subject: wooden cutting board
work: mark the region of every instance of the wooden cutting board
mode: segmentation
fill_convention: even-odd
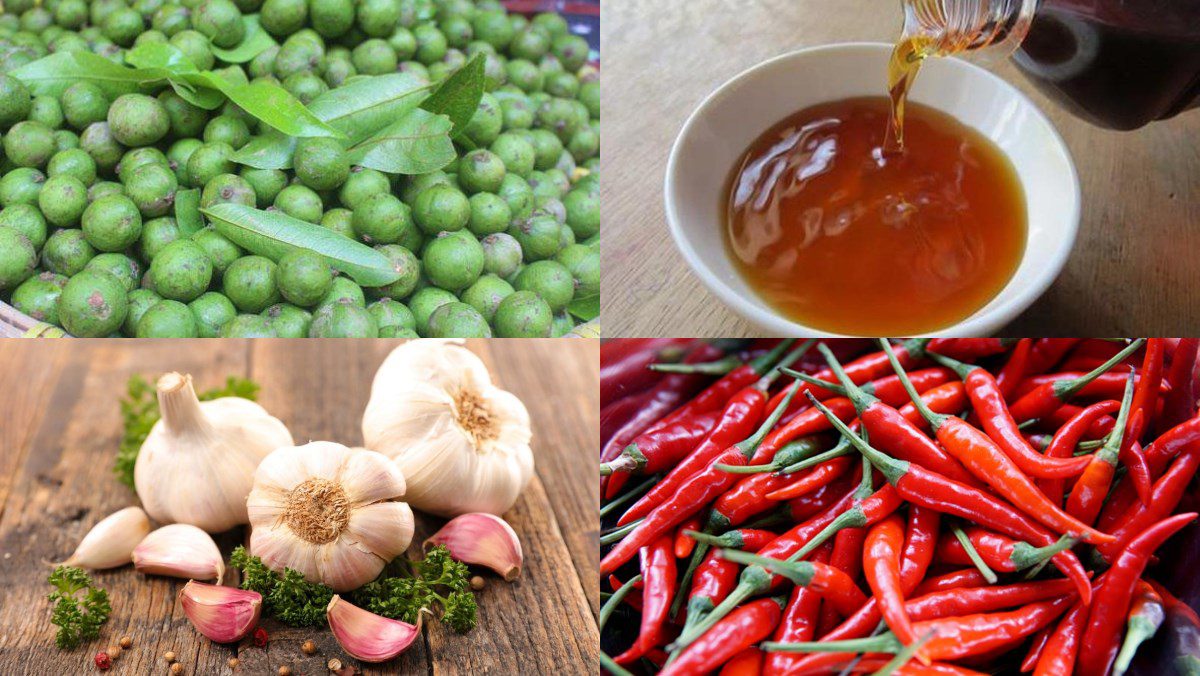
[[[359,668],[364,666],[344,654],[326,628],[293,629],[267,619],[262,624],[272,636],[267,647],[215,645],[195,632],[174,601],[184,581],[139,575],[129,566],[92,575],[108,592],[114,610],[99,639],[68,652],[55,649],[47,593],[48,561],[65,559],[92,525],[110,513],[136,502],[136,495],[115,479],[111,465],[123,430],[118,404],[132,373],[152,379],[169,369],[193,374],[198,390],[218,386],[231,374],[250,377],[262,386],[258,402],[287,424],[297,442],[326,439],[352,445],[361,444],[361,418],[375,370],[398,340],[16,341],[0,341],[0,674],[99,673],[92,664],[93,655],[126,634],[135,641],[107,674],[167,674],[163,653],[173,650],[188,674],[227,674],[229,658],[239,657],[237,673],[272,674],[286,664],[297,674],[325,674],[330,657]],[[532,673],[547,668],[563,674],[595,674],[598,669],[598,499],[593,456],[598,432],[598,341],[549,339],[470,341],[500,385],[523,399],[533,420],[536,475],[507,517],[521,539],[526,558],[520,579],[508,585],[492,574],[479,594],[479,624],[465,636],[434,623],[426,624],[421,640],[395,661],[361,672],[376,674]],[[443,520],[419,513],[410,558]],[[245,537],[240,529],[216,538],[225,555]],[[308,638],[317,643],[318,654],[305,657],[299,647]]]

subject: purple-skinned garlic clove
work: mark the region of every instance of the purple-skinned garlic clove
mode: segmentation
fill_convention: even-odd
[[[234,643],[248,635],[258,623],[262,607],[262,596],[257,592],[228,587],[200,583],[193,580],[188,582],[180,592],[179,599],[185,614],[198,632],[217,643]]]
[[[514,581],[520,574],[523,558],[520,542],[515,532],[503,519],[489,513],[469,513],[454,518],[424,542],[425,549],[437,545],[445,545],[453,559],[469,564],[484,566],[491,569],[508,581]]]
[[[327,621],[338,644],[351,656],[362,661],[372,663],[384,662],[394,658],[409,648],[420,635],[421,619],[419,614],[415,625],[381,616],[360,608],[334,595],[327,607]]]

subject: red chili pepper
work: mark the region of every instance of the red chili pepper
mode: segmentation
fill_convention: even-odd
[[[952,381],[921,393],[921,399],[930,409],[938,413],[951,413],[964,410],[968,402],[965,390],[965,385],[960,381]],[[915,405],[906,396],[905,403],[898,410],[903,417],[919,429],[923,429],[927,424],[917,411]],[[964,469],[964,476],[970,476]]]
[[[730,593],[737,581],[739,566],[735,563],[721,557],[717,551],[709,551],[695,570],[688,599],[686,628],[698,622]],[[756,552],[776,537],[773,532],[751,529],[739,529],[719,535],[719,547],[739,548],[747,551]]]
[[[1085,399],[1119,398],[1123,392],[1125,380],[1130,372],[1136,372],[1136,370],[1115,369],[1099,376],[1075,393],[1074,396]],[[1084,371],[1063,371],[1058,373],[1035,376],[1023,380],[1018,386],[1013,395],[1018,399],[1041,386],[1079,378],[1088,374]],[[1158,391],[1167,392],[1169,387],[1162,381],[1160,375]],[[1135,376],[1138,384],[1142,384],[1143,380],[1140,373]]]
[[[714,625],[701,639],[690,644],[680,653],[677,659],[660,672],[660,676],[707,673],[719,666],[741,651],[768,637],[779,623],[782,615],[782,599],[768,598],[758,600],[742,606]]]
[[[997,571],[1009,573],[1027,569],[1040,564],[1059,552],[1070,548],[1076,542],[1070,538],[1062,538],[1054,544],[1047,547],[1034,547],[1027,543],[976,527],[964,528],[964,533],[976,551],[988,566]],[[940,562],[958,565],[971,565],[972,561],[962,543],[952,535],[942,536],[938,543],[937,557]]]
[[[1029,519],[1025,514],[984,492],[956,481],[916,464],[897,460],[869,445],[838,421],[834,426],[857,447],[897,490],[901,497],[913,503],[946,514],[951,514],[1038,546],[1048,546],[1058,539],[1048,530]],[[1081,563],[1069,550],[1052,557],[1054,565],[1074,582],[1082,599],[1087,603],[1091,597],[1091,585]]]
[[[761,675],[764,658],[764,653],[756,648],[751,647],[743,650],[732,657],[721,669],[718,676],[757,676]]]
[[[1024,673],[1033,671],[1043,652],[1050,637],[1053,632],[1054,626],[1047,626],[1038,632],[1034,637],[1024,659],[1021,663],[1020,667],[1020,671]]]
[[[853,463],[848,455],[826,461],[797,476],[772,477],[772,479],[782,480],[785,484],[764,496],[770,500],[786,500],[802,496],[830,483],[847,472]]]
[[[752,465],[761,465],[771,462],[779,450],[785,445],[799,438],[830,430],[829,422],[813,408],[805,411],[770,433],[747,464]],[[828,399],[827,406],[843,420],[848,420],[854,417],[854,408],[850,401],[841,397]],[[806,387],[806,383],[794,383],[801,388]]]
[[[890,370],[886,356],[880,352],[874,352],[863,356],[845,365],[844,370],[852,382],[859,385],[888,376]],[[917,362],[924,356],[929,339],[914,339],[905,342],[895,350],[898,357],[907,366]],[[827,399],[835,395],[830,390],[814,385],[802,386],[801,394],[811,392],[820,400]],[[812,377],[818,380],[833,381],[833,372],[827,368],[819,371]]]
[[[1145,530],[1130,542],[1109,570],[1098,580],[1095,604],[1091,607],[1079,654],[1077,669],[1083,674],[1102,674],[1107,672],[1118,650],[1118,635],[1131,602],[1134,587],[1153,553],[1169,538],[1197,517],[1197,513],[1184,513],[1163,520]]]
[[[790,482],[790,477],[762,473],[743,477],[736,484],[717,499],[708,518],[709,531],[718,531],[745,523],[748,519],[769,509],[781,500],[767,495]],[[808,440],[807,447],[814,450],[818,447],[816,440]],[[838,475],[832,475],[821,485],[825,485],[836,479]],[[820,486],[815,484],[814,489]]]
[[[1083,407],[1070,404],[1065,404],[1046,417],[1037,421],[1036,428],[1054,433],[1063,425],[1083,410]],[[1082,437],[1086,440],[1096,440],[1101,439],[1111,433],[1115,420],[1109,416],[1102,416],[1094,421]]]
[[[648,368],[651,364],[664,361],[676,361],[684,356],[689,339],[659,338],[655,339],[630,339],[608,342],[602,352],[600,379],[601,407],[605,407],[621,398],[635,394],[653,385],[662,376]]]
[[[1200,342],[1200,338],[1181,338],[1170,356],[1170,366],[1167,371],[1166,380],[1170,389],[1164,398],[1160,414],[1153,427],[1154,433],[1160,433],[1194,416],[1197,397],[1195,377],[1195,369]]]
[[[1058,429],[1045,452],[1046,456],[1052,458],[1064,458],[1071,457],[1080,441],[1095,420],[1119,410],[1121,406],[1119,401],[1106,400],[1092,405],[1082,410]],[[1064,481],[1060,479],[1045,479],[1037,482],[1044,494],[1055,504],[1061,504],[1064,494]]]
[[[640,409],[615,431],[601,450],[600,461],[607,462],[616,458],[624,447],[630,443],[640,434],[661,421],[684,402],[698,389],[704,384],[705,377],[701,375],[679,374],[672,374],[661,379],[651,391]],[[703,361],[722,354],[719,349],[707,343],[702,343],[685,358],[685,362]],[[606,497],[611,497],[614,493],[607,492],[613,481],[602,480],[602,487]]]
[[[1158,475],[1165,469],[1172,459],[1184,449],[1200,442],[1200,415],[1193,414],[1193,417],[1168,430],[1161,435],[1144,450],[1144,455],[1152,473]]]
[[[1055,629],[1050,635],[1035,667],[1034,676],[1072,676],[1083,631],[1088,615],[1088,608],[1077,602],[1059,622]]]
[[[1088,466],[1089,459],[1084,457],[1050,458],[1036,452],[1029,446],[1009,411],[1003,395],[995,378],[983,368],[966,364],[931,353],[931,358],[955,370],[963,380],[970,401],[988,437],[998,449],[1004,453],[1015,467],[1030,477],[1043,478],[1063,478],[1077,476]],[[934,425],[936,431],[940,433],[938,426]],[[954,450],[947,448],[953,456]]]
[[[903,523],[899,515],[893,514],[870,529],[864,545],[864,572],[869,586],[888,626],[904,646],[910,645],[918,640],[904,606],[905,600],[900,578],[900,559],[904,533]]]
[[[1148,504],[1135,503],[1122,518],[1117,521],[1114,531],[1117,541],[1110,545],[1098,547],[1099,552],[1107,560],[1111,561],[1153,524],[1170,515],[1178,505],[1200,465],[1200,444],[1180,456],[1167,472],[1155,484]]]
[[[862,569],[863,544],[866,534],[866,528],[848,528],[838,532],[834,539],[829,564],[844,572],[852,579],[858,579]],[[823,635],[834,628],[843,616],[830,604],[823,604],[820,609],[817,624],[817,636]],[[809,640],[809,638],[789,637],[785,639],[777,635],[772,639],[777,641],[786,640],[792,641]]]
[[[600,572],[604,574],[611,572],[626,562],[641,548],[697,512],[738,481],[738,476],[716,469],[715,464],[745,464],[751,454],[777,420],[786,406],[780,405],[768,418],[752,437],[731,447],[717,457],[702,471],[685,481],[677,492],[657,507],[630,533],[613,547],[601,561]]]
[[[634,662],[650,650],[663,644],[666,640],[664,633],[669,608],[675,591],[676,575],[676,560],[674,555],[672,537],[661,537],[640,551],[641,572],[643,579],[643,608],[639,635],[631,647],[622,654],[614,658],[618,664],[626,665]]]
[[[1035,633],[1052,622],[1064,612],[1074,600],[1070,595],[1053,600],[1036,602],[1015,610],[993,613],[984,613],[914,622],[913,629],[925,642],[919,652],[931,659],[959,659],[984,654],[995,649],[1007,647]],[[814,665],[834,664],[854,653],[899,652],[904,645],[891,632],[875,637],[834,641],[783,644],[764,642],[761,647],[768,652],[780,650],[809,651],[816,650],[829,651],[813,660]],[[812,669],[813,665],[806,665],[806,669]]]
[[[997,389],[1004,400],[1008,400],[1019,383],[1025,376],[1028,370],[1034,339],[1027,338],[1019,340],[1011,355],[995,378]]]
[[[722,556],[736,562],[748,565],[759,565],[804,587],[808,587],[820,593],[823,599],[834,605],[840,612],[847,615],[855,612],[867,602],[867,597],[857,586],[854,581],[840,569],[818,561],[786,561],[735,550],[722,550]]]
[[[1082,522],[1090,524],[1095,522],[1105,499],[1109,492],[1123,442],[1134,393],[1133,379],[1129,377],[1114,431],[1099,450],[1090,456],[1090,463],[1085,471],[1076,482],[1067,500],[1067,511]]]
[[[1136,413],[1141,412],[1148,428],[1153,428],[1158,409],[1158,385],[1162,379],[1164,363],[1165,340],[1161,338],[1149,338],[1146,343],[1146,349],[1136,389],[1134,393],[1130,423]]]
[[[974,567],[949,572],[923,581],[913,592],[915,596],[922,596],[932,593],[953,589],[982,587],[989,584],[980,571]]]
[[[601,476],[619,472],[638,474],[655,474],[673,467],[684,457],[698,446],[711,432],[722,415],[722,411],[711,411],[694,416],[682,418],[673,423],[641,434],[614,459],[600,465]]]
[[[819,348],[850,399],[871,439],[882,448],[906,461],[942,469],[945,475],[965,483],[977,483],[959,463],[905,418],[898,411],[859,389],[847,378],[834,356],[822,344]],[[928,410],[920,396],[912,396],[918,411]],[[829,408],[824,404],[818,408],[822,413]],[[888,346],[886,355],[892,350]]]
[[[1037,340],[1032,347],[1027,370],[1030,374],[1042,373],[1055,366],[1081,339],[1072,338],[1043,338]]]
[[[644,517],[669,497],[675,494],[683,483],[693,475],[703,470],[716,456],[738,442],[752,435],[754,429],[763,419],[766,400],[765,391],[752,386],[745,388],[732,398],[725,407],[721,418],[708,437],[687,457],[623,514],[618,521],[618,525],[624,525]]]
[[[983,338],[953,338],[951,339],[934,339],[927,345],[927,350],[952,357],[961,360],[972,360],[1005,352],[1012,339]]]
[[[1094,380],[1110,370],[1139,348],[1145,339],[1137,339],[1116,355],[1087,374],[1080,377],[1041,385],[1019,399],[1010,408],[1011,417],[1018,423],[1047,416]]]
[[[773,370],[776,364],[794,342],[792,339],[782,341],[772,350],[748,363],[733,370],[702,391],[694,398],[664,418],[663,424],[668,424],[680,418],[692,416],[723,407],[731,397],[744,388],[750,386]]]
[[[775,631],[771,636],[771,640],[788,642],[813,640],[818,622],[818,612],[822,609],[821,596],[814,590],[801,586],[795,586],[792,591],[780,623]],[[802,658],[796,654],[778,653],[765,653],[762,669],[763,674],[778,675],[794,673],[791,666]]]
[[[685,533],[690,530],[698,530],[701,524],[701,518],[697,515],[684,521],[677,529],[674,544],[674,551],[677,558],[686,558],[690,556],[696,544],[694,540]]]
[[[1114,541],[1112,536],[1100,532],[1070,516],[1046,498],[1028,476],[1023,473],[1013,460],[991,441],[987,435],[955,416],[934,413],[922,404],[918,395],[910,390],[910,396],[923,416],[928,420],[943,448],[977,477],[1030,517],[1061,534],[1076,535],[1085,542],[1101,543]],[[896,360],[893,367],[904,380],[904,369]],[[884,349],[890,354],[890,348],[884,345]],[[973,388],[968,383],[968,394]]]

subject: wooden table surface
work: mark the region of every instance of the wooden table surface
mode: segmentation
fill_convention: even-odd
[[[266,648],[215,645],[197,634],[174,602],[183,580],[138,575],[130,566],[92,574],[109,593],[114,612],[97,640],[70,651],[56,650],[46,595],[47,561],[64,559],[95,521],[136,501],[134,494],[114,478],[111,468],[122,430],[118,402],[130,374],[157,375],[170,369],[192,373],[199,389],[220,385],[227,375],[247,375],[262,386],[258,402],[288,425],[298,443],[318,439],[361,444],[361,417],[376,367],[399,341],[327,340],[111,341],[6,341],[0,346],[0,674],[42,674],[93,673],[92,655],[127,634],[135,640],[109,674],[166,674],[163,652],[174,650],[189,674],[226,674],[229,657],[240,657],[239,673],[274,674],[280,665],[290,664],[296,674],[324,674],[329,657],[358,665],[341,652],[327,629],[293,629],[265,620],[272,639]],[[472,341],[471,348],[484,359],[497,382],[523,399],[533,420],[536,475],[507,517],[521,539],[526,558],[520,579],[509,585],[490,574],[486,589],[478,594],[479,625],[464,636],[433,623],[426,625],[423,638],[396,661],[366,673],[506,674],[550,668],[561,674],[595,674],[598,669],[598,501],[594,449],[598,433],[598,344],[595,340]],[[410,557],[443,520],[419,514]],[[226,556],[243,536],[236,530],[217,538]],[[310,637],[320,646],[317,656],[305,658],[298,646]]]
[[[605,5],[601,32],[606,52],[603,110],[605,142],[602,193],[605,222],[603,312],[607,336],[754,336],[760,331],[734,315],[691,274],[670,238],[663,213],[662,181],[669,149],[684,121],[705,96],[728,79],[765,59],[804,47],[838,42],[895,40],[900,24],[899,0],[687,0],[614,0]],[[1008,62],[995,70],[1031,97],[1061,132],[1078,167],[1083,197],[1082,221],[1075,249],[1060,278],[1040,300],[1003,332],[1016,335],[1178,335],[1196,331],[1196,286],[1200,281],[1200,259],[1192,255],[1200,246],[1200,110],[1132,132],[1119,133],[1094,128],[1067,113],[1041,94]]]

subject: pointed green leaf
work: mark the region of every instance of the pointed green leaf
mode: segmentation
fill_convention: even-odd
[[[453,123],[453,137],[458,138],[472,118],[478,107],[484,92],[484,80],[485,54],[477,54],[473,59],[446,79],[421,105],[423,109],[435,113],[447,115]]]
[[[183,52],[173,45],[163,42],[148,42],[136,46],[125,55],[125,62],[136,68],[158,68],[166,70],[173,74],[192,73],[198,72],[197,67],[187,57]]]
[[[194,105],[207,110],[214,110],[220,107],[227,100],[222,93],[216,90],[204,87],[196,88],[184,80],[172,76],[168,81],[175,93],[188,102]]]
[[[594,320],[600,313],[599,300],[599,294],[572,301],[568,306],[568,311],[574,316],[586,322]]]
[[[237,46],[227,49],[211,45],[210,49],[218,58],[227,63],[242,63],[249,62],[261,53],[277,44],[273,38],[260,26],[258,15],[250,15],[243,17],[245,36]]]
[[[447,116],[434,114],[420,108],[411,110],[395,123],[377,134],[348,150],[348,158],[351,164],[358,165],[387,173],[413,175],[428,173],[443,168],[455,159],[455,149],[449,135],[452,124]]]
[[[189,237],[202,229],[204,225],[199,209],[201,193],[200,189],[177,190],[175,197],[174,210],[177,227],[182,234]]]
[[[362,286],[371,287],[384,286],[397,280],[399,276],[386,256],[368,246],[325,228],[286,215],[277,211],[265,211],[238,204],[224,203],[201,209],[221,234],[236,244],[255,254],[277,260],[290,250],[301,249],[312,251],[326,258],[332,267],[345,273]]]
[[[197,86],[207,86],[220,91],[231,101],[262,122],[290,136],[303,137],[341,137],[341,133],[322,122],[297,99],[277,84],[262,80],[244,84],[235,83],[217,73],[202,72],[188,77],[190,83]]]
[[[237,151],[231,158],[234,162],[261,169],[290,169],[297,139],[285,135],[275,130],[270,130],[265,133],[254,137]]]
[[[168,72],[158,69],[137,69],[126,67],[90,52],[70,51],[55,53],[12,70],[9,74],[23,82],[34,95],[48,95],[58,97],[71,85],[84,80],[97,85],[107,96],[114,98],[122,94],[140,91],[166,79]]]

